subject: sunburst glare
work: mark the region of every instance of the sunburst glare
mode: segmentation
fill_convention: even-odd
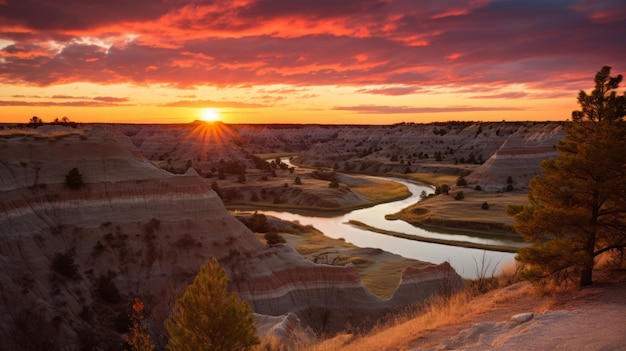
[[[201,119],[206,122],[216,122],[221,120],[221,116],[219,110],[215,108],[206,108],[201,110]]]

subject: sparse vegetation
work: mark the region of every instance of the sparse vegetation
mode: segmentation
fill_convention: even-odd
[[[107,275],[100,275],[97,281],[96,288],[99,297],[104,301],[108,303],[116,303],[122,300],[119,290],[115,284],[113,280],[113,275],[110,271]]]
[[[275,232],[269,232],[264,235],[264,239],[266,240],[267,245],[272,246],[282,243],[286,242],[284,238],[279,234]]]
[[[166,325],[169,336],[167,349],[171,351],[196,350],[201,351],[236,350],[250,350],[254,345],[259,344],[259,340],[255,335],[254,318],[250,307],[247,302],[241,301],[236,293],[228,291],[228,282],[226,273],[214,257],[200,268],[199,273],[176,302],[172,317],[168,319]]]
[[[60,252],[55,253],[52,259],[51,264],[51,269],[56,272],[66,277],[71,278],[76,278],[78,275],[78,266],[75,262],[75,249],[70,249],[62,253]]]
[[[83,184],[83,179],[82,175],[78,169],[79,168],[72,168],[65,177],[65,185],[72,189],[79,189]]]

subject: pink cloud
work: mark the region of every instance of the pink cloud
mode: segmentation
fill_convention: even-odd
[[[208,107],[223,108],[256,108],[271,107],[266,105],[251,103],[247,103],[236,101],[223,101],[201,100],[181,100],[177,101],[168,103],[166,103],[159,106],[166,107],[181,107],[204,108]]]
[[[333,108],[334,110],[351,111],[361,114],[410,114],[433,113],[462,112],[496,111],[520,111],[525,109],[523,108],[501,107],[460,106],[440,107],[423,107],[401,106],[390,106],[368,105],[360,105],[356,106],[338,106]]]
[[[45,86],[75,82],[157,84],[188,88],[198,85],[258,87],[271,84],[287,84],[300,87],[312,85],[344,85],[359,87],[368,85],[417,87],[522,84],[537,89],[577,90],[601,65],[612,65],[618,72],[625,69],[626,46],[622,45],[626,22],[614,19],[626,16],[626,4],[619,0],[595,0],[552,2],[465,0],[454,2],[415,2],[398,0],[294,1],[283,0],[213,1],[94,1],[67,0],[64,7],[40,0],[6,0],[0,8],[0,39],[9,44],[0,49],[0,79],[7,84]],[[412,93],[410,88],[364,88],[360,92],[395,96]]]

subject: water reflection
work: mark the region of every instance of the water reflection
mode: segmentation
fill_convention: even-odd
[[[385,219],[386,214],[395,213],[419,200],[419,195],[423,191],[430,193],[434,190],[427,186],[396,179],[392,179],[406,185],[412,193],[412,197],[399,201],[382,204],[372,207],[353,211],[349,213],[332,217],[309,215],[275,211],[257,211],[261,213],[290,221],[297,221],[303,225],[311,225],[321,231],[327,236],[333,238],[342,238],[360,247],[368,247],[379,248],[406,257],[434,263],[449,261],[461,276],[468,278],[476,278],[478,270],[486,270],[490,276],[492,272],[498,272],[503,265],[513,262],[515,254],[421,242],[376,233],[355,227],[347,223],[351,220],[356,220],[377,228],[427,237],[500,245],[519,246],[520,242],[504,239],[496,239],[479,236],[463,235],[440,233],[433,231],[415,227],[403,221],[390,221]]]

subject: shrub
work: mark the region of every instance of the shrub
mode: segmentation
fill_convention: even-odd
[[[442,184],[440,188],[441,195],[442,194],[447,195],[449,194],[450,186],[447,184]]]
[[[336,180],[332,180],[329,184],[329,188],[339,188],[339,181],[335,179]]]
[[[489,208],[489,204],[487,202],[483,202],[483,205],[482,203],[481,207],[483,210],[488,210]]]
[[[108,273],[110,274],[104,275],[100,275],[97,282],[97,287],[96,289],[99,297],[106,302],[113,303],[117,302],[121,300],[121,296],[119,291],[112,279],[112,274]]]
[[[464,195],[463,191],[460,191],[456,193],[454,197],[455,200],[462,200],[464,199]]]
[[[280,243],[286,243],[286,241],[282,236],[277,233],[273,232],[269,232],[264,235],[264,237],[266,241],[269,246],[273,246]]]
[[[467,184],[467,182],[464,177],[459,177],[456,182],[456,185],[459,186],[466,186]]]
[[[56,272],[69,278],[73,278],[77,276],[78,265],[75,262],[75,252],[72,248],[64,253],[57,252],[54,256],[51,263],[51,269]]]
[[[482,187],[480,185],[476,185],[475,189],[474,190],[478,191],[482,191]]]
[[[302,185],[302,182],[300,177],[295,177],[295,184],[298,185]]]
[[[72,168],[65,177],[65,185],[73,189],[79,189],[83,184],[83,180],[82,175],[79,171],[78,168]]]
[[[251,231],[258,233],[264,233],[268,232],[269,228],[267,217],[263,214],[258,214],[256,211],[250,218],[248,226]]]

